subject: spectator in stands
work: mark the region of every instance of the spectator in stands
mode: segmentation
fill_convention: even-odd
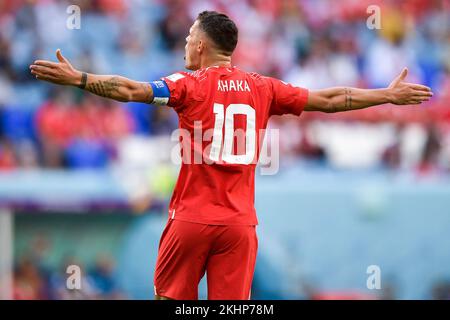
[[[76,101],[67,90],[63,93],[31,80],[26,66],[36,57],[48,54],[58,47],[62,47],[77,64],[88,70],[124,74],[147,81],[181,68],[186,29],[205,1],[167,1],[155,2],[105,0],[101,1],[74,1],[80,6],[83,16],[81,29],[73,30],[56,27],[65,24],[65,16],[58,13],[65,12],[68,2],[46,1],[31,2],[27,1],[3,2],[0,6],[0,105],[15,106],[26,102],[34,109],[39,137],[24,144],[19,140],[10,140],[11,146],[3,147],[3,162],[19,166],[33,167],[38,163],[35,149],[40,151],[40,162],[44,167],[59,168],[70,165],[65,156],[69,145],[84,139],[89,139],[84,152],[96,152],[106,146],[107,151],[106,160],[98,162],[98,166],[107,166],[114,157],[113,147],[121,137],[134,134],[167,134],[177,127],[168,110],[155,109],[150,117],[144,112],[133,112],[133,118],[120,106],[104,106],[104,102],[90,96]],[[350,114],[329,116],[329,121],[343,121],[412,122],[428,117],[432,121],[441,123],[449,120],[448,105],[450,58],[450,11],[445,1],[430,2],[423,0],[400,2],[376,3],[382,7],[382,30],[371,30],[366,27],[367,7],[374,3],[369,0],[337,2],[329,1],[232,1],[210,0],[207,5],[227,13],[239,22],[241,43],[236,50],[234,64],[280,78],[297,85],[316,88],[347,83],[364,86],[384,85],[399,64],[405,64],[404,56],[415,80],[436,87],[437,96],[427,105],[419,109],[415,107],[397,113],[392,107],[381,107],[368,111],[355,111]],[[450,145],[450,139],[444,139],[445,131],[439,129],[435,137],[441,144],[436,156],[426,159],[426,163],[439,166]],[[307,130],[311,120],[321,120],[320,115],[303,116],[302,124]],[[275,126],[289,130],[293,127],[289,120],[274,121]],[[293,157],[301,158],[311,152],[296,153]],[[326,157],[328,150],[322,150],[318,158]],[[14,152],[19,159],[12,162]],[[157,65],[145,62],[158,60]],[[98,120],[100,115],[105,116],[105,121]],[[112,61],[110,66],[104,61]]]

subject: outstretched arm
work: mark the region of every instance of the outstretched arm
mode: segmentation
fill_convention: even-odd
[[[56,55],[59,62],[54,62],[43,60],[37,60],[30,66],[31,72],[37,79],[47,81],[55,84],[76,86],[100,96],[124,102],[134,101],[138,102],[151,103],[153,100],[153,91],[150,83],[135,81],[121,76],[113,75],[98,75],[86,73],[76,70],[65,57],[64,58],[58,48]]]
[[[433,94],[430,88],[419,84],[407,83],[403,81],[409,71],[405,68],[397,78],[392,81],[388,88],[378,89],[364,89],[345,87],[339,87],[313,91],[310,91],[304,111],[318,111],[330,113],[361,109],[386,103],[390,103],[398,105],[408,105],[419,104],[430,99]]]

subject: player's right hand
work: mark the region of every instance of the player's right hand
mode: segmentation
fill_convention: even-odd
[[[43,60],[36,60],[30,67],[31,73],[35,75],[36,79],[47,81],[53,83],[63,85],[79,85],[81,80],[81,72],[75,69],[65,57],[61,54],[61,50],[59,48],[56,52],[56,56],[59,62],[55,62]]]

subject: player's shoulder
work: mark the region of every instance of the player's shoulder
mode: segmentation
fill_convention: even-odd
[[[249,76],[253,79],[262,81],[260,80],[263,80],[265,77],[264,76],[256,72],[247,72],[248,76]]]
[[[172,82],[176,82],[181,80],[184,79],[189,78],[191,77],[190,73],[182,71],[178,71],[178,72],[173,73],[167,76],[163,77],[164,80],[168,80]]]
[[[250,72],[249,75],[253,78],[262,82],[266,83],[271,84],[275,81],[281,81],[277,79],[269,76],[259,74],[259,73],[254,72]]]
[[[204,75],[200,72],[193,72],[179,71],[163,78],[162,78],[166,83],[169,88],[172,98],[178,95],[181,100],[182,98],[185,105],[195,101],[204,101],[206,97],[206,90],[201,90],[201,86],[206,82],[200,83]]]
[[[192,72],[188,72],[182,71],[176,72],[164,78],[166,80],[172,81],[173,82],[182,81],[190,83],[196,83],[200,82],[205,79],[206,79],[207,75],[207,71],[206,69],[202,69]]]
[[[269,81],[269,78],[256,72],[249,72],[241,70],[240,70],[242,73],[246,75],[247,79],[251,81],[252,83],[258,87],[266,87],[270,85]]]

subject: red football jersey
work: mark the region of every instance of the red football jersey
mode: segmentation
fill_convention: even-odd
[[[217,225],[254,225],[258,223],[254,206],[254,174],[264,135],[259,133],[266,129],[268,120],[271,115],[293,114],[300,115],[307,101],[308,91],[273,78],[262,76],[256,73],[247,73],[235,67],[210,67],[191,73],[179,72],[163,78],[170,90],[170,97],[166,105],[174,108],[179,116],[179,122],[182,163],[178,179],[169,205],[169,218],[198,223]]]

